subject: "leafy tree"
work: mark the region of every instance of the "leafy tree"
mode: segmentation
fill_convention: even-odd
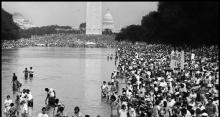
[[[113,34],[112,30],[110,29],[106,29],[101,33],[105,35],[109,35]]]
[[[195,1],[191,2],[159,2],[158,7],[158,11],[154,11],[144,16],[141,21],[141,26],[144,30],[132,30],[129,26],[120,31],[116,36],[116,40],[125,40],[138,41],[143,40],[150,43],[160,43],[171,44],[177,46],[181,46],[185,45],[192,46],[196,47],[196,46],[217,44],[219,42],[218,39],[219,6],[219,2],[202,2]]]
[[[1,12],[2,14],[0,15],[2,15],[1,30],[2,36],[1,34],[1,39],[4,40],[14,40],[19,38],[19,28],[13,21],[12,15],[4,10],[3,8]]]
[[[121,31],[118,35],[117,37],[116,35],[116,40],[126,40],[134,42],[137,41],[143,41],[143,37],[144,29],[139,25],[131,25],[127,27],[121,30]],[[121,38],[123,39],[120,39]]]
[[[144,30],[144,34],[143,34],[145,39],[148,39],[146,40],[145,41],[151,42],[153,41],[153,37],[154,39],[156,35],[157,37],[157,33],[159,26],[159,20],[158,22],[159,18],[159,13],[155,11],[151,12],[147,15],[142,18],[141,22],[141,26],[142,26]]]
[[[79,33],[79,31],[75,30],[74,30],[69,26],[64,26],[53,25],[49,26],[45,26],[39,27],[35,27],[24,30],[22,29],[19,31],[20,37],[27,38],[31,37],[33,35],[42,35],[49,34],[64,33],[68,33],[66,34],[73,33],[71,34]]]
[[[81,23],[79,26],[80,31],[84,34],[85,34],[86,28],[86,23]]]

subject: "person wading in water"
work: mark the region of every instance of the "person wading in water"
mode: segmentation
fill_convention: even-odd
[[[29,73],[29,77],[32,78],[33,78],[33,75],[34,71],[32,67],[30,67]]]
[[[55,103],[56,93],[54,89],[50,88],[45,88],[46,93],[47,91],[47,96],[45,100],[45,104],[47,105],[48,109],[51,107],[55,107]],[[47,100],[48,100],[48,101],[47,102]]]
[[[22,85],[17,79],[17,77],[15,73],[13,73],[12,82],[12,86],[13,92],[20,92],[20,88]]]
[[[26,67],[24,71],[23,71],[25,79],[29,78],[28,77],[28,74],[29,72],[27,68]]]
[[[74,115],[73,113],[72,117],[82,117],[82,113],[80,111],[79,107],[77,105],[74,109]]]

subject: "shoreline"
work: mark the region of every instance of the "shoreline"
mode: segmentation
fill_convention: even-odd
[[[5,48],[1,48],[2,50],[5,49],[3,50],[14,49],[24,48],[35,47],[52,47],[65,48],[117,48],[115,47],[88,47],[78,46],[74,47],[64,46],[65,47],[57,46],[27,46],[23,47],[11,47]]]

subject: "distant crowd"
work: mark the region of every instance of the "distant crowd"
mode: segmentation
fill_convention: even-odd
[[[43,47],[87,47],[106,48],[112,48],[116,46],[116,42],[113,35],[94,35],[76,34],[49,34],[51,35],[37,36],[33,36],[30,38],[24,38],[16,40],[2,40],[2,49],[13,48],[32,47],[40,46]],[[92,42],[95,44],[91,45],[87,45],[87,42]]]

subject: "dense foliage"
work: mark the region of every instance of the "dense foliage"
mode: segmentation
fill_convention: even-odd
[[[7,12],[3,9],[2,10],[2,37],[1,35],[2,40],[13,40],[21,38],[29,38],[33,35],[43,35],[48,34],[65,33],[77,34],[81,33],[80,30],[75,30],[71,28],[73,27],[67,26],[63,26],[53,25],[49,26],[35,27],[27,29],[22,29],[13,22],[13,18],[12,15]]]
[[[1,39],[4,40],[10,40],[17,39],[19,38],[18,34],[19,36],[19,28],[13,21],[12,15],[4,10],[3,8],[1,11],[2,20],[1,25]]]
[[[85,34],[86,28],[86,23],[81,23],[79,26],[80,31],[84,34]]]
[[[103,35],[112,35],[113,33],[111,29],[104,29],[102,32]]]
[[[53,25],[49,26],[45,26],[39,27],[35,27],[24,30],[23,29],[19,31],[20,37],[21,38],[28,38],[32,36],[33,35],[42,35],[49,34],[64,33],[70,33],[74,34],[79,33],[81,32],[79,30],[75,30],[73,29],[69,26],[64,26]]]
[[[218,44],[218,22],[219,6],[218,2],[159,2],[158,7],[158,11],[154,11],[142,17],[141,25],[142,29],[138,31],[134,31],[131,27],[132,25],[125,28],[121,30],[119,34],[116,36],[116,40],[123,40],[138,41],[143,40],[149,43],[163,43],[170,44],[178,46],[179,45],[185,45],[198,46],[203,44],[207,45]],[[144,29],[144,31],[141,30]]]

